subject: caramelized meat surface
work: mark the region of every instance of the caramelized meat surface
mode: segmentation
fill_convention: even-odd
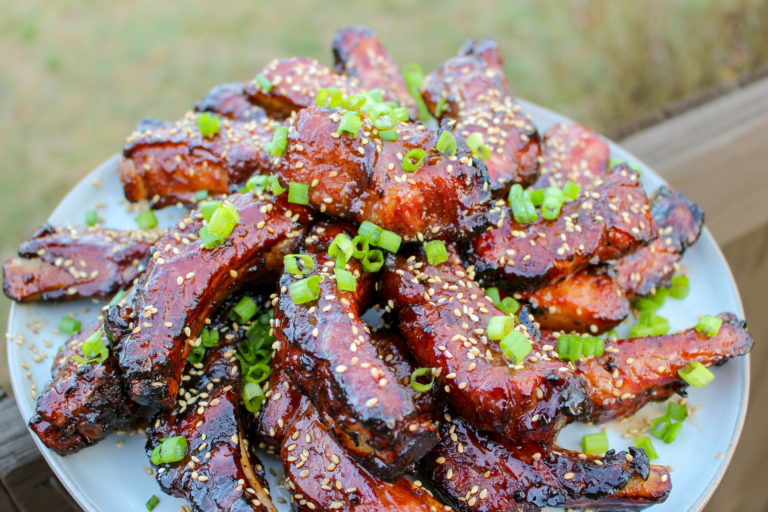
[[[504,85],[506,89],[510,89],[503,68],[503,60],[497,42],[489,37],[478,40],[470,39],[459,49],[459,56],[475,56],[481,58],[485,63],[487,67]]]
[[[668,497],[671,490],[671,480],[669,472],[665,466],[651,465],[647,478],[645,479],[636,473],[631,476],[625,487],[617,492],[599,500],[594,500],[586,498],[580,498],[568,500],[568,509],[580,509],[610,512],[631,512],[643,510],[653,505],[664,502]]]
[[[398,141],[383,141],[376,135],[368,117],[356,137],[336,134],[342,111],[312,107],[301,110],[288,137],[288,148],[276,171],[285,183],[292,181],[310,185],[309,194],[310,205],[330,215],[360,222],[367,220],[397,233],[407,240],[439,238],[450,239],[470,236],[488,225],[490,198],[487,173],[481,161],[474,159],[465,144],[460,144],[456,157],[447,157],[436,150],[438,134],[420,124],[400,123],[396,127]],[[415,148],[421,148],[427,153],[423,162],[414,172],[408,173],[402,169],[402,157]]]
[[[551,442],[568,418],[584,418],[589,413],[584,380],[567,370],[560,360],[550,358],[537,338],[538,334],[532,325],[516,327],[528,337],[534,349],[520,364],[511,364],[504,356],[498,342],[487,339],[485,330],[491,317],[503,315],[484,294],[453,250],[449,249],[449,261],[437,266],[428,265],[419,258],[407,260],[401,257],[389,258],[382,278],[381,291],[390,308],[398,313],[400,330],[413,356],[421,366],[432,368],[441,378],[440,386],[447,401],[478,429],[498,433],[508,438],[529,438]]]
[[[282,255],[296,251],[304,233],[304,226],[309,223],[309,210],[298,205],[289,204],[282,198],[255,198],[251,193],[230,195],[227,200],[238,209],[240,220],[225,243],[211,249],[204,249],[197,235],[203,225],[201,213],[194,212],[157,242],[146,272],[137,287],[136,299],[126,308],[111,308],[105,323],[110,338],[117,349],[121,368],[133,400],[142,405],[170,408],[177,393],[181,375],[189,350],[188,341],[198,336],[204,325],[205,318],[236,288],[259,279],[271,280],[282,267]]]
[[[242,121],[255,121],[262,120],[266,115],[265,111],[261,108],[252,104],[248,99],[244,91],[245,83],[239,82],[218,85],[210,90],[202,99],[195,103],[195,112],[210,112],[226,118]]]
[[[92,333],[101,332],[106,345],[106,341],[100,321],[72,336],[55,356],[52,371],[52,380],[37,398],[36,413],[29,421],[29,427],[47,447],[61,455],[71,454],[98,442],[120,427],[134,419],[137,409],[123,390],[121,376],[115,355],[111,352],[105,361],[90,363],[78,363],[72,356],[83,357],[81,345]]]
[[[76,300],[87,298],[105,299],[110,297],[119,290],[128,288],[145,268],[151,246],[159,236],[159,231],[118,231],[93,227],[84,229],[66,228],[56,228],[46,225],[35,233],[29,240],[21,244],[18,251],[19,258],[9,259],[3,265],[3,290],[6,296],[19,302]]]
[[[234,186],[242,184],[253,174],[270,166],[270,154],[263,149],[264,144],[272,140],[275,121],[265,117],[249,121],[222,119],[219,131],[210,136],[204,136],[200,133],[196,114],[190,112],[174,124],[150,120],[142,121],[127,139],[119,167],[126,198],[134,202],[148,198],[156,208],[179,202],[193,204],[195,192],[204,190],[214,194],[227,194]]]
[[[623,339],[607,343],[604,356],[585,359],[576,364],[576,372],[586,378],[588,393],[593,405],[590,421],[602,422],[625,417],[634,413],[649,401],[658,401],[666,399],[676,391],[685,388],[686,384],[677,373],[691,362],[697,361],[706,366],[719,365],[734,357],[747,354],[752,349],[753,341],[745,328],[745,324],[729,313],[719,315],[724,321],[717,336],[708,337],[691,328],[675,334],[652,337]]]
[[[484,512],[535,511],[544,506],[558,506],[570,508],[587,504],[591,508],[598,507],[603,499],[610,498],[613,511],[627,510],[624,505],[631,506],[646,497],[646,506],[665,501],[671,487],[667,471],[660,467],[653,467],[655,475],[662,474],[668,476],[664,481],[656,480],[657,486],[649,489],[637,484],[650,476],[651,468],[647,457],[643,451],[630,447],[629,453],[609,451],[602,457],[591,456],[536,443],[507,442],[475,431],[463,420],[456,419],[441,426],[441,443],[426,458],[425,467],[440,493],[461,511]],[[633,487],[625,496],[619,495],[631,483]]]
[[[409,109],[413,117],[417,113],[415,101],[411,95],[396,63],[375,34],[368,27],[349,27],[338,31],[333,41],[334,71],[339,74],[344,74],[358,79],[362,87],[369,90],[379,89],[383,92],[385,101],[395,101]]]
[[[513,183],[530,184],[537,178],[540,152],[538,133],[529,116],[521,111],[521,107],[515,100],[499,67],[488,67],[482,57],[474,55],[453,57],[427,77],[422,87],[422,95],[429,108],[441,120],[447,119],[455,121],[455,133],[466,139],[471,135],[478,134],[490,152],[485,161],[491,180],[491,188],[499,193]]]
[[[587,266],[618,258],[651,240],[655,227],[650,212],[647,198],[639,182],[637,173],[625,166],[616,166],[602,183],[573,202],[565,204],[558,218],[550,221],[542,218],[528,225],[517,224],[508,211],[500,226],[492,228],[474,239],[468,252],[468,258],[484,279],[504,279],[512,288],[530,291],[562,280]]]
[[[333,268],[336,261],[326,255],[326,248],[336,233],[340,232],[339,225],[330,228],[320,227],[307,239],[312,243],[306,249],[315,261],[316,268],[312,275],[322,276],[319,300],[297,305],[290,296],[289,288],[297,278],[286,271],[280,281],[281,294],[274,321],[277,340],[286,346],[286,370],[300,391],[311,399],[323,421],[333,433],[338,442],[366,467],[384,479],[395,480],[437,442],[436,430],[429,415],[417,410],[413,390],[403,385],[401,376],[381,358],[371,339],[370,329],[359,316],[372,291],[371,273],[362,273],[358,262],[351,259],[346,268],[359,277],[355,292],[339,290],[334,279]]]
[[[542,140],[541,151],[542,160],[539,179],[534,183],[534,188],[545,188],[551,186],[561,188],[570,180],[585,189],[591,188],[602,178],[607,174],[610,158],[610,148],[603,138],[581,125],[560,123],[553,126],[546,131]]]

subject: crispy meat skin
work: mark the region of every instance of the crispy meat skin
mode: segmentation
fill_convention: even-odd
[[[484,333],[491,316],[504,315],[484,295],[483,291],[465,270],[454,250],[449,248],[449,261],[436,267],[423,263],[409,262],[400,257],[389,258],[382,277],[381,291],[391,308],[398,312],[400,330],[413,356],[421,366],[439,369],[443,378],[445,399],[478,429],[496,432],[508,438],[528,438],[551,442],[567,419],[584,417],[589,413],[584,380],[572,373],[561,371],[563,364],[557,359],[539,357],[542,350],[534,328],[527,329],[534,349],[522,364],[513,367],[508,364],[497,342],[487,340]]]
[[[156,478],[166,493],[185,499],[199,512],[212,512],[224,510],[234,512],[277,512],[270,499],[268,486],[261,474],[261,464],[245,437],[242,422],[249,413],[240,407],[240,373],[232,369],[239,368],[234,349],[242,334],[241,329],[232,340],[222,339],[217,347],[209,352],[204,367],[198,370],[188,367],[190,378],[185,384],[184,402],[178,401],[174,409],[158,412],[148,429],[146,450],[149,457],[162,438],[184,436],[188,443],[187,455],[180,462],[160,465],[165,470],[157,473]]]
[[[369,328],[358,316],[372,291],[371,273],[364,274],[358,279],[356,292],[340,291],[333,279],[334,260],[327,256],[326,249],[335,234],[344,229],[339,225],[314,231],[308,238],[310,245],[306,249],[316,262],[315,275],[323,276],[319,300],[299,305],[292,300],[288,290],[296,278],[286,271],[280,281],[280,300],[275,312],[275,331],[277,340],[286,346],[286,370],[300,391],[311,399],[321,417],[340,444],[370,470],[382,478],[392,481],[398,478],[437,442],[436,427],[432,424],[431,416],[418,410],[413,391],[399,382],[402,377],[381,359],[371,340]],[[348,266],[354,274],[362,273],[357,260],[350,260]]]
[[[310,205],[330,215],[360,222],[367,220],[399,234],[408,240],[439,238],[450,239],[470,236],[488,225],[490,201],[487,172],[480,161],[472,158],[469,150],[462,142],[455,158],[449,158],[436,151],[438,134],[420,124],[400,123],[397,128],[399,141],[383,141],[377,137],[371,137],[372,126],[368,118],[356,137],[336,135],[341,111],[311,107],[301,110],[289,135],[289,148],[277,167],[277,172],[285,183],[292,181],[312,184],[309,193]],[[423,163],[415,172],[407,173],[402,170],[402,156],[414,148],[422,148],[428,153]]]
[[[473,240],[467,254],[469,261],[475,265],[480,276],[487,280],[504,279],[513,289],[529,291],[557,282],[587,266],[618,258],[650,240],[655,230],[654,222],[650,214],[647,198],[639,182],[637,173],[625,166],[617,166],[606,178],[587,195],[583,195],[575,201],[564,205],[559,218],[549,221],[542,219],[527,225],[517,224],[508,210],[500,226],[491,228]]]
[[[461,512],[485,512],[536,511],[545,506],[563,506],[569,509],[578,506],[599,507],[603,498],[611,499],[612,511],[637,510],[634,506],[645,497],[644,507],[665,500],[671,487],[668,474],[661,466],[651,466],[645,453],[634,448],[629,449],[630,453],[609,451],[604,457],[587,456],[557,447],[531,443],[507,442],[475,431],[461,418],[441,425],[441,443],[426,457],[425,468],[440,493]],[[651,474],[651,467],[656,477],[652,486],[637,485]],[[661,473],[668,475],[663,483],[659,477]],[[626,494],[620,494],[631,484],[632,488]]]
[[[296,250],[304,233],[304,225],[308,224],[310,212],[304,207],[287,203],[284,197],[255,199],[250,193],[229,195],[228,200],[238,208],[241,219],[225,244],[207,250],[196,237],[203,223],[199,213],[194,212],[157,242],[147,270],[139,284],[135,300],[126,308],[113,307],[109,312],[105,324],[107,332],[117,349],[121,368],[133,400],[140,404],[166,408],[172,407],[189,349],[187,340],[195,338],[203,328],[205,318],[236,288],[259,279],[270,280],[282,266],[283,255]]]
[[[427,77],[422,87],[422,95],[431,112],[437,112],[440,105],[439,120],[448,119],[455,121],[455,132],[465,139],[476,132],[481,135],[485,145],[491,150],[491,156],[485,161],[491,180],[491,188],[500,194],[513,183],[529,184],[536,180],[538,173],[538,161],[540,154],[539,135],[529,116],[523,113],[499,68],[487,66],[482,56],[474,54],[452,58]]]
[[[119,290],[128,288],[145,267],[152,244],[159,236],[158,231],[119,231],[93,227],[84,229],[66,228],[55,228],[46,224],[28,240],[20,245],[18,252],[19,257],[5,261],[3,268],[4,279],[3,288],[5,295],[16,301],[27,302],[42,300],[49,301],[63,301],[90,298],[107,298]]]
[[[678,371],[691,362],[697,361],[706,366],[719,365],[731,358],[746,354],[752,349],[753,341],[745,328],[745,324],[729,313],[719,315],[724,321],[718,334],[711,338],[690,329],[678,333],[654,337],[624,339],[606,343],[604,356],[587,359],[576,363],[576,372],[586,379],[590,399],[593,404],[590,421],[603,422],[631,415],[649,401],[662,401],[687,385],[678,375]]]
[[[180,120],[172,124],[149,120],[142,121],[127,139],[119,167],[126,197],[129,201],[150,200],[155,208],[179,202],[194,203],[194,193],[205,189],[214,195],[228,193],[234,186],[244,183],[253,173],[270,167],[270,155],[263,149],[263,145],[271,140],[276,122],[266,117],[248,121],[222,119],[220,131],[209,137],[202,136],[197,125],[197,114],[189,112]]]
[[[602,137],[581,125],[567,123],[559,123],[548,129],[544,134],[541,147],[542,159],[539,178],[533,186],[535,188],[545,188],[551,186],[562,188],[568,180],[580,185],[584,189],[592,188],[608,171],[610,156],[610,148]]]
[[[342,91],[343,97],[363,91],[357,78],[335,73],[312,58],[294,57],[286,59],[272,61],[259,73],[268,79],[272,85],[271,89],[267,92],[255,79],[245,85],[245,93],[251,102],[264,108],[270,116],[280,119],[288,118],[292,112],[314,105],[319,90],[323,88],[336,88]]]
[[[263,119],[266,115],[265,111],[261,108],[250,103],[244,91],[245,83],[239,82],[217,85],[209,91],[202,99],[195,103],[195,112],[211,112],[227,118],[242,121],[251,121]]]
[[[396,101],[401,105],[407,107],[414,117],[417,113],[416,104],[410,93],[397,65],[392,57],[375,34],[368,27],[348,27],[338,31],[333,41],[334,71],[339,74],[344,74],[358,79],[362,87],[370,90],[379,88],[383,93],[386,100]]]
[[[72,355],[82,356],[81,343],[96,331],[104,331],[99,321],[70,338],[54,357],[51,381],[37,399],[36,414],[29,420],[29,427],[47,447],[61,455],[67,455],[97,443],[118,428],[133,419],[137,411],[136,405],[130,401],[124,391],[117,361],[112,350],[105,361],[92,364],[81,364],[72,359]]]

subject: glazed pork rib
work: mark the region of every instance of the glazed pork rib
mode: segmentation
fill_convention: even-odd
[[[487,226],[491,201],[487,171],[481,161],[472,158],[469,148],[461,142],[455,157],[444,156],[436,148],[439,134],[420,124],[399,123],[396,128],[398,141],[386,141],[379,138],[368,117],[355,137],[336,133],[343,113],[340,109],[323,109],[313,106],[300,111],[288,136],[288,150],[277,165],[276,172],[285,183],[293,181],[310,185],[309,205],[329,215],[359,222],[366,220],[397,233],[407,240],[420,240],[436,238],[449,239],[468,237]],[[414,147],[426,151],[424,162],[413,173],[403,171],[403,157]]]
[[[481,58],[485,63],[487,67],[504,85],[508,89],[510,89],[503,68],[503,60],[497,42],[489,36],[480,40],[468,39],[458,52],[458,56],[475,56]]]
[[[82,229],[74,228],[57,228],[47,225],[40,229],[27,241],[21,244],[18,251],[19,258],[9,259],[3,265],[3,290],[6,296],[19,302],[77,300],[86,298],[103,299],[111,297],[117,291],[128,288],[145,268],[151,246],[160,235],[160,231],[120,231],[91,227]]]
[[[240,220],[225,243],[211,249],[204,249],[197,235],[203,225],[201,213],[195,211],[157,242],[146,272],[137,287],[136,299],[125,308],[114,307],[109,311],[105,325],[110,338],[117,349],[120,365],[132,399],[142,405],[166,408],[172,407],[189,349],[188,341],[197,337],[204,326],[204,319],[236,288],[260,279],[271,280],[283,266],[282,255],[296,251],[310,221],[310,211],[302,206],[287,203],[284,198],[255,197],[250,193],[230,195],[226,200],[238,209]]]
[[[387,480],[395,480],[437,442],[436,429],[429,415],[417,409],[413,390],[403,384],[402,377],[380,355],[371,338],[370,329],[359,316],[370,297],[373,284],[370,273],[363,273],[356,259],[347,263],[348,270],[359,276],[355,292],[340,291],[333,277],[334,259],[327,256],[326,249],[337,233],[343,232],[343,227],[338,225],[316,229],[307,239],[312,242],[304,249],[314,259],[316,267],[312,275],[322,276],[319,300],[296,305],[289,292],[290,286],[298,278],[286,271],[280,281],[280,299],[275,311],[274,328],[277,340],[286,346],[286,367],[289,375],[300,391],[311,399],[323,421],[341,445],[371,471]]]
[[[266,116],[264,109],[252,104],[248,99],[244,91],[245,83],[241,82],[236,82],[232,83],[222,84],[211,89],[202,99],[195,103],[194,108],[196,112],[208,112],[216,114],[222,117],[240,121],[258,121],[263,120]]]

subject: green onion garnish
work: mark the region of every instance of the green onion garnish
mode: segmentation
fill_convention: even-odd
[[[449,156],[455,156],[457,149],[457,141],[453,133],[447,130],[443,130],[440,135],[437,143],[436,148],[441,154]]]
[[[369,272],[378,272],[383,265],[384,260],[383,253],[379,250],[369,250],[364,256],[362,260],[362,266],[364,271]]]
[[[208,231],[211,235],[221,239],[225,239],[229,237],[240,220],[240,217],[236,207],[231,204],[226,204],[215,210],[207,226]]]
[[[421,66],[417,63],[408,63],[403,68],[403,77],[410,93],[416,102],[418,107],[420,120],[425,121],[431,117],[428,109],[421,95],[420,91],[424,78],[423,72]]]
[[[322,277],[318,275],[313,275],[313,276],[299,280],[291,284],[290,289],[290,295],[296,304],[301,304],[316,300],[320,294],[320,289],[319,284],[322,280]]]
[[[438,102],[435,107],[435,109],[434,113],[435,117],[439,118],[443,112],[446,104],[447,103],[447,99],[443,97]]]
[[[198,237],[202,244],[205,249],[212,249],[225,242],[224,240],[209,233],[207,226],[202,226],[198,233]]]
[[[145,506],[148,512],[152,512],[159,502],[160,501],[158,497],[156,495],[152,495],[147,501],[145,504]]]
[[[521,224],[526,224],[535,222],[538,218],[538,215],[534,206],[530,198],[520,197],[514,197],[510,199],[510,203],[515,221]]]
[[[638,322],[631,327],[630,332],[630,337],[637,337],[658,336],[666,334],[669,330],[669,323],[667,319],[655,314],[654,311],[642,311],[638,319]]]
[[[582,452],[588,455],[603,455],[609,450],[609,444],[606,432],[597,433],[584,435],[581,442]]]
[[[108,303],[108,307],[112,307],[120,303],[120,301],[124,298],[126,294],[126,290],[119,290],[112,298]]]
[[[264,74],[259,74],[255,76],[255,80],[263,91],[268,93],[272,90],[273,86],[271,82]]]
[[[323,88],[318,91],[315,102],[318,106],[326,108],[334,108],[340,106],[342,101],[342,93],[339,89],[333,88]]]
[[[156,465],[173,463],[180,461],[185,458],[187,447],[187,440],[182,436],[178,436],[174,437],[161,439],[161,444],[154,448],[150,458],[152,464]]]
[[[289,184],[288,195],[288,201],[295,204],[307,205],[309,204],[309,200],[308,196],[309,192],[309,185],[301,183],[291,181]]]
[[[569,180],[567,181],[562,190],[564,197],[567,202],[573,201],[578,198],[581,191],[581,186]]]
[[[158,222],[154,212],[151,210],[146,210],[139,214],[135,219],[137,226],[141,229],[151,229],[157,227]]]
[[[378,243],[380,235],[384,230],[380,227],[373,223],[369,221],[363,221],[360,225],[358,231],[359,234],[366,237],[370,240],[370,243],[375,245]]]
[[[200,205],[200,210],[204,220],[209,222],[212,216],[214,212],[219,208],[223,206],[220,201],[208,201]]]
[[[336,134],[347,134],[353,137],[357,137],[359,131],[363,123],[358,113],[356,112],[346,112],[342,117],[337,130]]]
[[[284,154],[287,147],[287,142],[288,128],[284,126],[276,126],[273,133],[273,137],[271,141],[264,146],[271,156],[279,156]]]
[[[407,108],[403,107],[397,107],[392,109],[392,111],[398,121],[407,121],[409,118],[409,114]]]
[[[490,297],[494,305],[498,307],[501,302],[501,299],[498,287],[489,287],[484,290],[485,296]]]
[[[260,385],[255,382],[246,382],[242,388],[241,396],[245,406],[248,411],[255,414],[259,411],[266,397]]]
[[[201,334],[201,346],[208,348],[211,348],[215,346],[219,343],[219,331],[216,329],[210,329],[204,328]]]
[[[512,330],[500,341],[499,345],[505,357],[514,364],[520,364],[523,360],[532,350],[532,346],[526,335],[516,330]]]
[[[664,430],[661,438],[665,443],[670,444],[676,439],[683,427],[683,423],[669,422]]]
[[[315,268],[315,264],[314,260],[311,256],[304,254],[290,254],[285,256],[283,260],[285,268],[289,273],[300,276],[310,274]]]
[[[219,131],[221,127],[221,121],[219,117],[207,112],[197,115],[197,123],[200,133],[205,137],[211,137]]]
[[[424,243],[424,247],[429,264],[436,266],[448,260],[448,255],[444,241],[438,240],[435,240]]]
[[[201,201],[209,198],[209,194],[208,190],[202,190],[197,192],[194,195],[194,200],[197,201]]]
[[[375,111],[375,117],[373,122],[375,127],[379,130],[390,130],[395,128],[397,124],[397,119],[391,109],[387,108],[386,110]]]
[[[687,276],[683,275],[675,275],[671,280],[669,290],[669,294],[676,299],[683,299],[687,297],[690,291],[689,280]]]
[[[202,364],[205,356],[206,348],[202,346],[195,346],[190,349],[188,357],[188,361],[191,365],[196,366]]]
[[[708,337],[712,337],[717,335],[722,325],[723,321],[721,318],[711,315],[703,315],[695,327],[695,330],[700,333]]]
[[[534,190],[526,190],[525,192],[533,205],[536,206],[540,206],[543,204],[545,196],[545,190],[541,189]]]
[[[362,259],[368,253],[370,244],[370,240],[365,236],[359,234],[352,239],[353,249],[353,257],[357,259]]]
[[[556,351],[561,359],[566,360],[577,361],[583,357],[602,356],[605,350],[604,339],[592,336],[583,336],[575,334],[561,334],[558,340]]]
[[[229,313],[229,318],[239,324],[245,324],[257,313],[257,306],[254,300],[248,296],[243,296]]]
[[[75,318],[68,316],[66,316],[61,319],[58,327],[60,331],[65,333],[69,335],[73,335],[80,331],[81,327],[81,322]]]
[[[337,259],[337,263],[341,255],[344,263],[354,256],[355,246],[352,240],[344,233],[339,233],[331,243],[328,250],[328,256],[333,259]]]
[[[393,253],[397,253],[402,241],[402,237],[391,231],[387,230],[383,230],[379,235],[378,242],[371,242],[375,245],[389,251]]]
[[[430,368],[423,368],[419,368],[412,372],[410,381],[412,389],[419,393],[429,392],[433,387],[435,379]],[[428,384],[423,384],[418,381],[419,378],[428,377],[426,376],[430,376],[430,380]]]
[[[344,291],[356,291],[356,276],[351,272],[341,268],[336,267],[334,270],[337,286],[339,290]]]
[[[482,134],[478,133],[473,133],[466,140],[467,144],[472,151],[473,155],[474,155],[484,160],[489,158],[491,154],[490,149],[484,144],[484,140]]]
[[[524,192],[522,185],[518,184],[513,184],[510,188],[508,195],[508,200],[511,204],[513,198],[517,198],[522,199]]]
[[[379,131],[379,136],[382,140],[389,141],[397,141],[398,139],[397,131],[394,129],[388,129],[390,130],[385,130]]]
[[[286,191],[286,188],[282,187],[277,176],[278,175],[270,175],[268,181],[267,188],[273,195],[277,196],[281,194]]]
[[[677,421],[682,422],[687,418],[688,414],[688,410],[686,406],[682,404],[671,402],[667,403],[666,415],[669,417]]]
[[[547,220],[554,220],[560,215],[560,211],[563,204],[564,198],[563,192],[559,188],[553,187],[548,187],[544,192],[543,201],[541,205],[541,209],[542,217]]]
[[[402,161],[402,167],[403,171],[408,172],[413,172],[421,166],[423,162],[426,157],[426,153],[423,149],[419,148],[414,148],[407,152]]]
[[[486,331],[487,339],[494,340],[501,340],[514,329],[515,324],[514,317],[505,315],[503,316],[494,316],[490,318]]]
[[[353,111],[359,110],[366,103],[367,99],[364,95],[354,95],[342,99],[341,105],[343,109]]]
[[[714,378],[714,374],[697,360],[686,365],[686,367],[678,371],[679,376],[690,385],[698,388],[703,387],[710,383]]]
[[[520,303],[511,296],[507,296],[499,302],[497,306],[501,311],[507,314],[515,314],[521,308]]]
[[[257,362],[250,367],[244,376],[244,381],[247,383],[254,383],[259,384],[267,379],[271,373],[271,369],[269,365],[263,362]]]
[[[639,436],[634,438],[634,442],[636,447],[643,450],[651,461],[659,457],[649,436]]]
[[[85,222],[87,226],[94,226],[99,223],[98,222],[98,214],[96,210],[88,210],[86,213],[85,218]]]
[[[72,359],[82,364],[89,364],[103,362],[108,357],[109,352],[102,338],[102,333],[98,331],[91,334],[82,344],[81,348],[84,358],[73,354]]]

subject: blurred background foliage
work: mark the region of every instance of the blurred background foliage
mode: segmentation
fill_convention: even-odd
[[[642,1],[594,0],[519,1],[383,0],[372,2],[285,0],[274,2],[236,0],[227,2],[134,0],[129,2],[6,0],[0,4],[0,255],[6,259],[74,184],[99,163],[121,149],[123,139],[143,116],[176,119],[215,83],[248,79],[273,57],[308,55],[330,64],[330,43],[337,28],[360,23],[374,28],[398,62],[417,61],[428,71],[456,52],[466,38],[492,36],[501,44],[508,79],[518,96],[559,111],[601,132],[612,131],[667,103],[715,85],[727,82],[768,62],[768,3],[764,0],[646,0]],[[8,388],[4,349],[0,353],[0,384]],[[9,302],[0,298],[0,328],[4,332]]]

